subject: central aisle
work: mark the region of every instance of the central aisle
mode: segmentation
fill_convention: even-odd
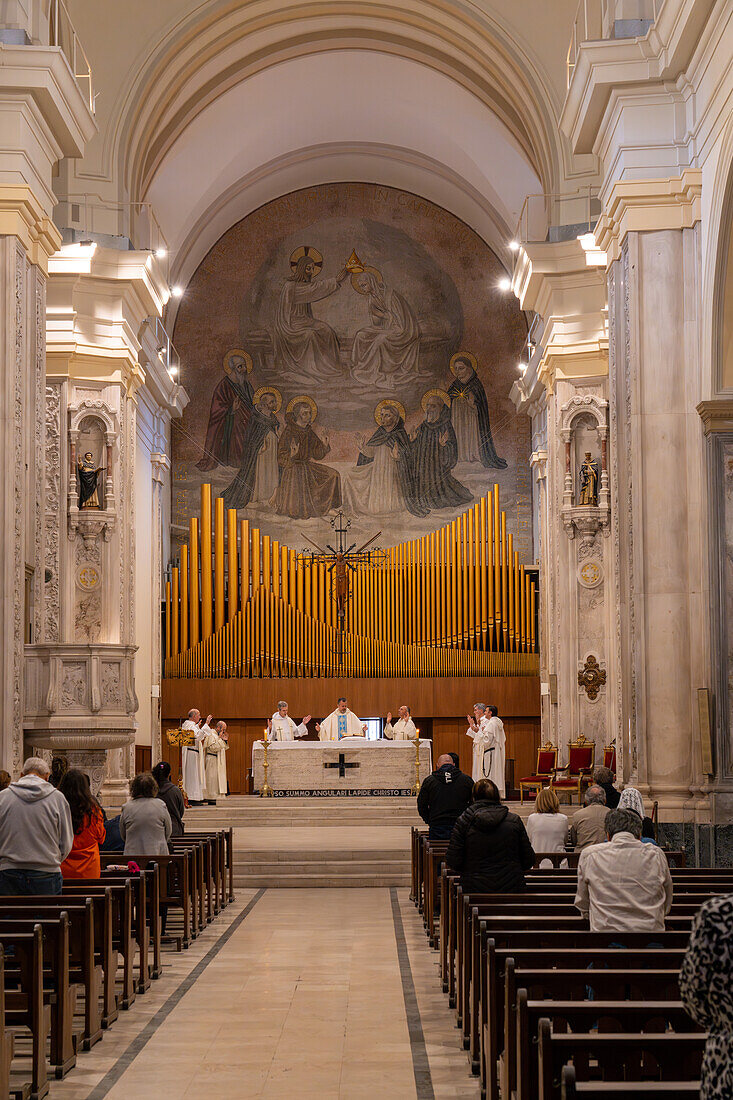
[[[89,1075],[87,1089],[74,1088],[71,1079],[52,1086],[51,1097],[80,1099],[178,1097],[354,1098],[408,1098],[454,1097],[477,1100],[479,1090],[460,1045],[453,1018],[439,984],[436,953],[429,950],[420,919],[405,890],[393,889],[273,889],[239,893],[237,903],[226,910],[230,929],[215,922],[190,950],[192,973],[155,983],[162,995],[153,1017],[140,1021],[140,1034],[131,1040],[129,1030],[122,1050],[111,1050],[110,1035],[89,1056],[100,1073]]]

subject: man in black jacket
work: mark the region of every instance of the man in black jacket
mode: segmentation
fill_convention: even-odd
[[[444,754],[438,759],[435,772],[426,778],[421,787],[417,801],[417,808],[420,815],[429,827],[429,840],[449,840],[455,823],[471,801],[473,782],[469,776],[461,772],[451,755]]]
[[[481,779],[475,784],[473,793],[474,801],[456,822],[446,855],[446,864],[461,875],[461,884],[464,890],[489,893],[515,893],[525,890],[524,872],[533,866],[535,855],[522,820],[501,804],[498,788],[491,780]]]

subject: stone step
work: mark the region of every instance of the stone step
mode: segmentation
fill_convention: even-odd
[[[358,888],[368,888],[407,887],[411,886],[409,873],[373,874],[354,873],[350,874],[309,874],[288,876],[286,880],[276,873],[268,874],[263,872],[239,877],[235,876],[234,883],[235,889],[272,888]]]
[[[316,862],[322,860],[352,864],[356,862],[373,862],[383,860],[410,864],[410,853],[397,848],[361,849],[338,850],[329,848],[280,850],[269,849],[237,851],[235,847],[234,858],[234,867],[246,863],[262,863],[271,862],[281,864],[289,864],[305,862]]]

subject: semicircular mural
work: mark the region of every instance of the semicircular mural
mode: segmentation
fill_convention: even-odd
[[[181,381],[191,398],[182,420],[173,424],[173,536],[199,511],[199,486],[205,482],[264,533],[298,549],[304,536],[322,534],[339,507],[351,521],[353,537],[369,537],[379,528],[383,546],[418,537],[447,523],[498,482],[502,503],[522,561],[532,561],[529,421],[516,413],[509,396],[526,343],[526,321],[514,297],[497,289],[504,271],[497,257],[475,233],[444,209],[406,192],[364,183],[328,185],[289,194],[265,205],[232,227],[216,242],[191,279],[177,316],[174,341],[181,358]]]

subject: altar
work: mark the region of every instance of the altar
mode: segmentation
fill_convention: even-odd
[[[268,783],[275,797],[312,796],[316,797],[379,796],[409,796],[415,782],[416,772],[416,748],[414,742],[382,740],[372,741],[357,736],[336,741],[268,741]],[[258,741],[253,744],[252,765],[255,792],[260,793],[264,780],[264,741]],[[432,772],[431,740],[420,739],[420,783]]]

